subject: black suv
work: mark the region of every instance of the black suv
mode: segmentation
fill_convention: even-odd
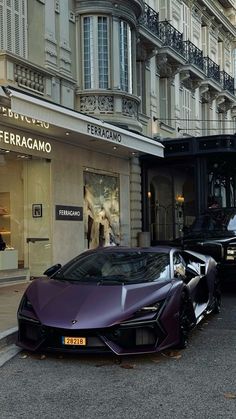
[[[184,235],[182,239],[182,243],[185,248],[196,251],[200,253],[211,255],[218,263],[220,277],[224,280],[233,279],[236,281],[236,208],[218,208],[216,209],[210,209],[203,214],[196,218],[194,223],[184,231]]]

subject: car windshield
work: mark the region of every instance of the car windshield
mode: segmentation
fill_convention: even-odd
[[[219,209],[217,210],[210,210],[204,214],[199,216],[190,227],[188,233],[190,235],[197,233],[205,234],[213,236],[219,235],[226,236],[230,234],[236,235],[236,209],[228,210]]]
[[[101,285],[105,285],[123,283],[134,283],[156,281],[163,279],[167,279],[169,275],[169,255],[165,253],[161,253],[134,251],[116,252],[96,252],[85,255],[82,255],[72,261],[63,268],[58,271],[54,278],[63,280],[83,282],[96,282]]]

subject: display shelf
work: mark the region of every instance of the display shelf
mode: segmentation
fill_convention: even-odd
[[[13,269],[17,269],[18,267],[18,251],[16,250],[10,250],[10,249],[8,250],[0,251],[0,270]]]

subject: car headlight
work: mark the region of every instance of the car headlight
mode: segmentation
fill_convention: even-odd
[[[158,302],[156,303],[151,305],[145,306],[138,310],[137,313],[153,313],[158,312],[162,304],[162,302]]]
[[[130,319],[124,321],[120,324],[121,326],[134,325],[137,323],[152,321],[156,318],[162,307],[164,302],[164,300],[145,306],[141,307],[140,309],[136,311]]]
[[[227,246],[226,256],[226,260],[235,260],[236,258],[236,247],[234,246],[229,246],[228,248]]]

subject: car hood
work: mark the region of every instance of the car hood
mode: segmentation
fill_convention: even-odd
[[[139,309],[148,304],[152,304],[166,297],[172,285],[172,280],[153,283],[125,285],[102,285],[82,283],[73,283],[66,281],[61,281],[50,279],[41,278],[36,280],[30,285],[26,291],[27,297],[33,306],[34,312],[42,324],[53,327],[57,327],[69,329],[78,329],[99,328],[111,326],[128,318]]]
[[[197,243],[201,244],[208,243],[215,243],[228,244],[232,242],[236,243],[236,237],[216,237],[218,238],[207,236],[209,237],[203,237],[205,236],[200,237],[200,236],[198,237],[188,237],[184,238],[184,243]]]

